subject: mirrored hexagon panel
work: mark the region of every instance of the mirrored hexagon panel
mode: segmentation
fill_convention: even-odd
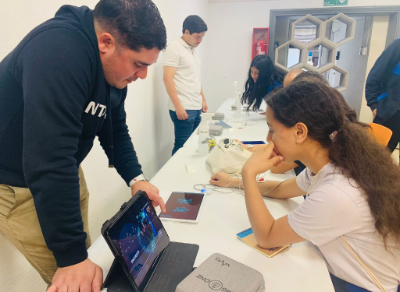
[[[334,66],[334,67],[322,73],[322,75],[328,82],[330,86],[336,89],[341,92],[348,88],[348,72],[338,67]]]
[[[275,59],[275,63],[283,67],[283,68],[290,69],[301,63],[302,63],[304,57],[305,51],[305,50],[302,46],[302,44],[295,41],[289,41],[276,49]]]
[[[293,21],[291,32],[291,40],[296,40],[304,44],[309,44],[307,43],[311,42],[320,37],[321,29],[321,25],[322,21],[316,18],[311,15],[307,15],[303,17],[294,22]]]
[[[326,67],[331,65],[333,66],[335,61],[336,55],[336,49],[327,42],[323,41],[319,41],[319,42],[312,44],[312,46],[308,48],[307,59],[307,64],[308,64],[318,69],[322,69]]]
[[[349,41],[354,38],[355,29],[356,21],[353,19],[341,13],[331,18],[325,22],[326,29],[325,32],[325,38],[330,41],[339,46]]]

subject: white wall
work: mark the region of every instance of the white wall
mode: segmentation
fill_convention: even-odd
[[[270,9],[277,9],[320,8],[324,5],[322,0],[303,0],[299,1],[291,0],[283,0],[279,1],[234,2],[220,3],[210,3],[209,8],[209,32],[207,36],[207,46],[206,50],[208,66],[207,67],[207,78],[205,86],[209,96],[209,103],[211,110],[215,110],[222,102],[233,95],[233,89],[232,85],[233,81],[238,81],[238,87],[243,90],[251,60],[251,47],[252,29],[260,27],[269,27]],[[382,0],[378,2],[374,0],[349,0],[349,6],[373,6],[377,4],[382,5],[400,5],[399,0]]]
[[[167,104],[168,96],[165,91],[162,79],[162,52],[158,62],[150,67],[147,79],[138,81],[129,85],[126,105],[127,121],[134,145],[145,174],[151,178],[170,157],[173,145],[173,126],[168,113]],[[123,202],[129,199],[130,190],[114,169],[108,169],[108,160],[96,139],[93,149],[83,163],[83,167],[90,192],[89,219],[91,236],[94,241],[100,234],[100,229],[103,222],[114,214]],[[4,58],[32,28],[53,16],[60,6],[70,4],[79,6],[84,5],[94,8],[97,0],[36,0],[24,1],[0,0],[0,25],[3,34],[0,40],[0,61]],[[20,291],[41,292],[45,291],[46,286],[39,276],[22,256],[7,240],[0,232],[0,291],[15,292]],[[166,25],[169,42],[181,35],[182,25],[184,18],[192,13],[201,16],[207,23],[208,17],[208,0],[153,0],[158,7]],[[206,38],[199,48],[204,69],[206,65],[205,48],[208,42]],[[203,80],[205,77],[205,69],[203,71]]]

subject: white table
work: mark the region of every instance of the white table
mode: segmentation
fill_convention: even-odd
[[[266,284],[266,291],[308,291],[334,291],[325,262],[322,256],[316,247],[307,242],[296,244],[272,258],[265,257],[236,238],[237,233],[250,227],[245,206],[244,196],[237,190],[230,193],[213,193],[207,196],[200,222],[196,224],[169,222],[164,221],[164,226],[172,241],[198,244],[200,248],[196,259],[195,266],[201,264],[207,257],[216,252],[223,254],[247,265],[261,272],[264,276]],[[206,162],[206,156],[201,157],[197,153],[197,135],[195,132],[187,142],[162,168],[150,182],[160,189],[161,196],[166,200],[172,191],[195,191],[192,187],[196,184],[207,184],[212,174],[210,167]],[[233,119],[233,112],[229,110],[234,99],[229,99],[217,111],[225,113],[227,122],[233,126],[232,130],[226,129],[219,138],[236,138],[242,140],[265,140],[268,128],[265,122],[265,117],[255,113],[243,113],[240,119]],[[89,249],[89,258],[103,268],[104,277],[106,276],[113,260],[112,254],[103,238],[99,237]],[[288,200],[264,199],[270,211],[275,218],[282,217],[302,203],[303,197]],[[278,175],[268,172],[264,179],[273,180],[283,180],[293,177],[293,173]],[[188,162],[195,167],[196,174],[187,174],[185,166]]]
[[[229,129],[224,129],[223,134],[215,139],[227,138],[238,139],[244,141],[257,140],[261,140],[265,141],[268,133],[268,127],[266,123],[266,116],[251,111],[249,112],[242,112],[240,118],[234,118],[234,111],[231,110],[231,105],[234,104],[234,99],[232,98],[227,100],[221,105],[217,111],[225,114],[224,122],[233,127]],[[185,148],[189,146],[197,149],[198,147],[197,143],[198,139],[197,131],[195,131],[184,145]],[[263,104],[261,108],[265,110],[265,104]],[[212,122],[218,122],[217,120]]]

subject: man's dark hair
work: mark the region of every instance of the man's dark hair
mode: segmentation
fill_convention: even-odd
[[[115,37],[118,44],[133,50],[138,51],[143,47],[150,50],[156,47],[160,50],[166,49],[166,29],[158,9],[154,3],[150,0],[100,0],[97,4],[93,12],[94,20],[99,23],[104,30],[110,33]]]
[[[183,24],[183,28],[182,33],[184,34],[186,30],[188,30],[190,34],[206,32],[208,28],[207,27],[206,23],[203,20],[203,19],[196,15],[190,15],[184,20]]]

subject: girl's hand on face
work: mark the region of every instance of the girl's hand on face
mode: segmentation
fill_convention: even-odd
[[[251,156],[244,165],[242,169],[242,175],[248,174],[255,176],[259,174],[267,171],[273,167],[279,166],[284,158],[276,153],[274,150],[275,145],[271,141],[267,146],[260,149]]]

